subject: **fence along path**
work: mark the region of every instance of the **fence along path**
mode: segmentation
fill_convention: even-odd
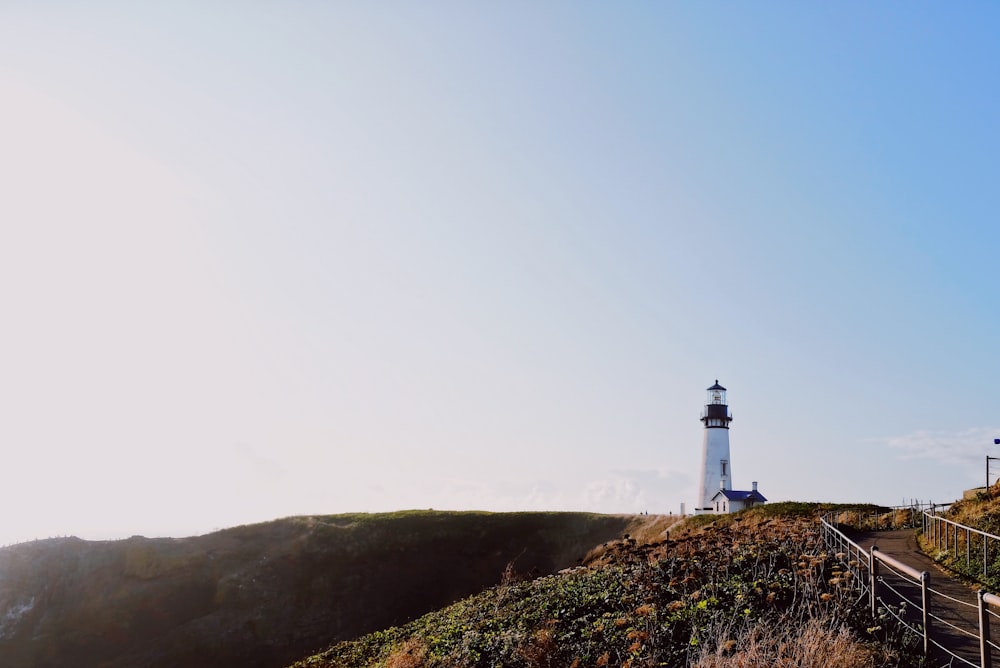
[[[977,594],[975,590],[957,580],[946,571],[940,568],[917,546],[914,529],[891,530],[862,532],[846,530],[845,534],[867,552],[876,546],[878,551],[916,570],[929,572],[929,607],[932,655],[945,663],[954,657],[954,665],[980,666],[979,614]],[[889,569],[882,569],[882,589],[889,588],[907,600],[907,608],[913,611],[921,610],[921,590],[910,579],[899,577]],[[884,599],[893,600],[891,593],[884,593]]]
[[[959,524],[940,515],[938,511],[952,504],[917,504],[901,506],[882,513],[832,512],[821,518],[821,533],[828,549],[833,550],[851,576],[852,582],[869,598],[873,614],[891,614],[924,639],[924,652],[938,662],[929,665],[994,667],[994,655],[1000,667],[1000,644],[995,640],[1000,623],[1000,596],[962,583],[919,550],[916,541],[916,527],[921,526],[925,538],[945,554],[951,553],[952,564],[968,572],[982,571],[984,578],[1000,565],[1000,536]],[[972,649],[978,645],[978,656]]]

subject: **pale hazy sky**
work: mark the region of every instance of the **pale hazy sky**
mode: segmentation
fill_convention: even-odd
[[[757,480],[768,499],[901,502],[905,497],[949,501],[983,480],[984,460],[1000,430],[998,271],[1000,184],[1000,11],[994,3],[832,3],[70,2],[11,2],[0,5],[0,445],[3,455],[0,543],[74,533],[85,538],[189,534],[288,515],[411,508],[547,509],[668,512],[695,501],[705,390],[716,378],[729,389],[734,486]]]

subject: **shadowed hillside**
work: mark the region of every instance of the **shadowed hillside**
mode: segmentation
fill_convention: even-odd
[[[417,616],[498,583],[509,561],[517,571],[547,573],[574,564],[593,547],[618,537],[641,523],[655,528],[654,518],[573,513],[502,513],[410,511],[397,513],[299,517],[230,529],[199,537],[91,542],[73,538],[38,541],[0,549],[0,653],[5,668],[87,666],[117,667],[218,666],[264,667],[284,665],[318,647],[411,620]]]

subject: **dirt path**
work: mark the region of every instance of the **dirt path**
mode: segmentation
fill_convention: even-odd
[[[932,615],[963,630],[978,634],[978,614],[976,588],[957,580],[920,550],[916,542],[915,531],[911,529],[893,531],[857,532],[849,536],[867,551],[874,545],[882,552],[917,570],[929,572],[930,610]],[[931,638],[970,663],[955,660],[953,665],[980,665],[979,642],[977,637],[972,637],[933,618],[931,622]],[[884,584],[894,588],[911,601],[912,609],[919,610],[920,600],[920,586],[907,584],[883,569]],[[943,665],[950,665],[945,658],[938,653]],[[887,599],[892,594],[884,594]]]

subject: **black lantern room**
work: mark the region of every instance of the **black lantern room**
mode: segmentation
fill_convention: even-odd
[[[720,385],[717,379],[711,387],[707,388],[708,395],[706,407],[700,419],[705,424],[706,428],[723,428],[728,429],[729,422],[732,421],[732,417],[729,413],[726,401],[726,388]]]

